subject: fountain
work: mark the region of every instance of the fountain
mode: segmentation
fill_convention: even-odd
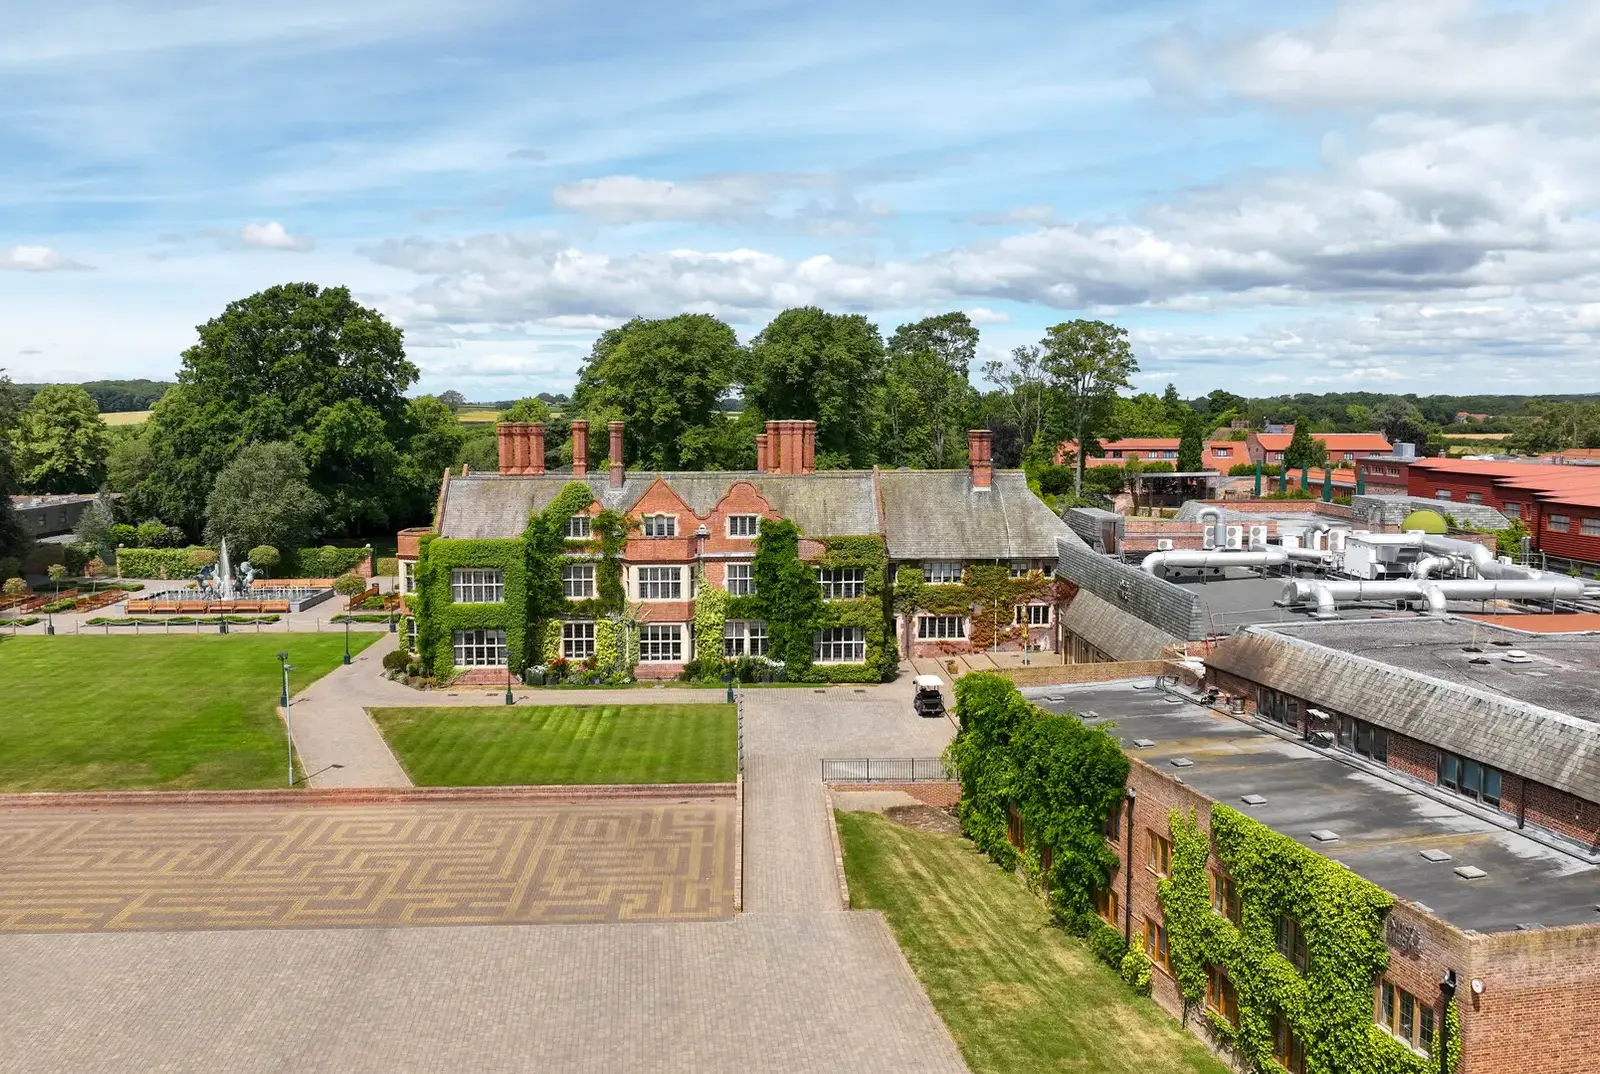
[[[221,587],[221,596],[223,600],[235,600],[234,578],[232,573],[227,541],[225,535],[221,540],[219,550],[219,567]]]
[[[219,544],[217,564],[201,570],[194,585],[183,589],[165,590],[127,601],[128,613],[148,613],[211,614],[245,612],[266,613],[298,612],[332,598],[334,592],[330,586],[255,586],[255,569],[248,559],[241,562],[235,571],[225,536]]]

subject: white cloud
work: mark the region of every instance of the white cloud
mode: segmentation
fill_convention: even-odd
[[[66,257],[55,249],[40,245],[16,245],[0,252],[0,270],[11,269],[32,272],[43,272],[67,270],[81,270],[89,267]]]
[[[280,222],[271,221],[264,223],[249,223],[243,226],[239,233],[239,239],[245,246],[301,252],[309,250],[313,247],[315,241],[307,237],[291,236]]]
[[[1590,0],[1568,0],[1507,12],[1476,0],[1348,0],[1311,28],[1283,30],[1218,44],[1178,38],[1157,52],[1167,73],[1183,84],[1213,84],[1239,96],[1292,107],[1338,107],[1475,106],[1496,109],[1531,104],[1566,107],[1600,101],[1600,7]]]
[[[988,326],[1008,324],[1014,319],[1007,313],[990,309],[986,307],[979,306],[969,308],[964,311],[970,321],[976,326]]]
[[[550,194],[554,207],[610,223],[673,220],[683,221],[752,220],[764,216],[778,193],[789,188],[821,185],[826,181],[817,177],[745,173],[716,176],[684,181],[671,181],[619,174],[558,185]]]

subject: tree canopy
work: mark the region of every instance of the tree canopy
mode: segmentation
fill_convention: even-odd
[[[747,404],[763,419],[816,420],[816,466],[821,469],[869,467],[874,462],[885,354],[878,328],[861,314],[831,314],[814,306],[784,310],[751,341],[744,377]],[[940,335],[932,328],[915,334],[924,345],[932,347]],[[946,347],[958,356],[962,344],[953,338]]]
[[[896,466],[951,468],[965,456],[964,432],[975,418],[977,395],[969,383],[969,369],[976,354],[979,332],[964,312],[950,312],[899,326],[888,342],[882,406],[883,433],[879,461]]]
[[[735,429],[718,405],[734,382],[740,351],[735,333],[727,324],[707,314],[686,314],[662,320],[636,319],[600,335],[580,373],[573,400],[578,413],[602,429],[606,421],[620,419],[627,423],[626,454],[631,462],[650,469],[724,469],[747,452],[736,440]],[[605,436],[591,436],[592,449],[605,456]]]
[[[1324,467],[1328,461],[1327,450],[1324,444],[1313,437],[1309,420],[1303,419],[1297,422],[1289,444],[1284,452],[1283,465],[1286,470],[1307,467]]]
[[[1044,355],[1043,364],[1062,403],[1067,425],[1080,445],[1076,460],[1074,494],[1081,495],[1085,443],[1105,427],[1119,392],[1129,387],[1129,379],[1139,368],[1127,338],[1127,330],[1104,322],[1079,319],[1048,328],[1043,343]]]
[[[74,385],[48,385],[37,391],[18,418],[15,432],[17,479],[24,491],[42,493],[77,493],[94,491],[103,479],[110,442],[93,400],[83,389]]]
[[[298,449],[290,442],[256,442],[245,447],[218,475],[207,502],[205,537],[212,545],[226,538],[233,548],[242,551],[262,544],[280,548],[303,547],[318,530],[318,520],[326,508],[325,500],[310,487],[308,469]]]

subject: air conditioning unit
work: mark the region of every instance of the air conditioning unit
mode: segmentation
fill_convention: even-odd
[[[1156,547],[1158,551],[1171,551],[1174,546],[1172,538],[1158,538],[1156,541]]]
[[[1204,529],[1202,535],[1202,550],[1211,550],[1215,548],[1215,531],[1214,526],[1207,524]]]
[[[1244,529],[1242,525],[1229,525],[1227,528],[1227,548],[1231,550],[1238,550],[1243,547]]]
[[[1264,525],[1251,525],[1249,529],[1249,535],[1250,547],[1266,546],[1268,539],[1268,527]]]
[[[1351,531],[1347,529],[1340,528],[1329,531],[1328,535],[1330,551],[1341,553],[1346,550],[1346,543]]]

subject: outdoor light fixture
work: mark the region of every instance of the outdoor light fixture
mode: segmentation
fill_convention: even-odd
[[[1474,995],[1481,995],[1484,990],[1484,984],[1482,980],[1475,978],[1471,980],[1470,987]]]
[[[288,652],[281,651],[277,654],[282,670],[282,687],[281,702],[284,712],[287,736],[288,762],[288,786],[292,788],[295,784],[294,773],[294,752],[289,684],[289,672],[297,668],[288,663]]]
[[[349,646],[350,642],[350,635],[351,619],[347,616],[344,623],[345,629],[345,644],[343,658],[343,664],[347,666],[351,664],[351,655]]]

